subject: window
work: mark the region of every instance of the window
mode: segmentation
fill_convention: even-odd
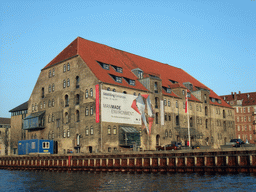
[[[70,81],[71,80],[67,79],[67,87],[71,86],[70,85]]]
[[[208,119],[206,119],[205,122],[206,130],[208,127]]]
[[[116,89],[113,89],[113,92],[116,92]]]
[[[85,96],[85,98],[88,98],[88,89],[86,89]]]
[[[67,67],[67,71],[70,71],[70,64],[68,62]]]
[[[56,121],[55,120],[54,114],[52,114],[52,122]]]
[[[208,109],[206,105],[205,108],[205,116],[208,116]]]
[[[155,108],[158,108],[158,99],[159,101],[158,97],[155,97]]]
[[[204,98],[204,103],[207,103],[207,97],[205,93]]]
[[[48,123],[52,122],[51,121],[51,115],[49,115],[48,118]]]
[[[68,128],[67,132],[67,136],[69,139],[70,135],[70,130]]]
[[[90,88],[90,96],[93,97],[93,90],[94,89]]]
[[[169,113],[168,118],[170,122],[171,120],[171,115]]]
[[[65,95],[65,107],[68,107],[69,105],[69,100],[68,95]]]
[[[90,129],[90,134],[93,135],[94,133],[92,125]]]
[[[31,144],[31,148],[34,149],[35,149],[35,142],[32,142]]]
[[[51,78],[51,70],[49,70],[49,78]]]
[[[129,84],[135,86],[135,80],[133,80],[129,79]]]
[[[99,61],[97,61],[101,66],[103,69],[109,70],[109,64],[104,63]]]
[[[176,119],[176,124],[178,127],[179,123],[179,116],[177,114]]]
[[[89,115],[89,111],[87,106],[85,110],[85,115],[88,116]]]
[[[70,121],[69,120],[68,112],[65,112],[65,122],[66,124]]]
[[[112,127],[108,126],[108,135],[112,134],[111,133],[111,128]]]
[[[110,91],[110,87],[109,88],[108,86],[107,91]]]
[[[41,91],[41,97],[44,98],[44,86]]]
[[[43,104],[42,106],[42,102],[40,102],[40,107],[42,110]]]
[[[190,117],[190,127],[193,127],[193,117]]]
[[[56,120],[57,124],[57,128],[61,127],[60,126],[60,119],[58,119]]]
[[[176,101],[176,108],[178,108],[178,101]]]
[[[52,74],[52,76],[55,76],[55,69],[53,69]]]
[[[54,107],[55,103],[53,98],[52,103],[52,107]]]
[[[53,83],[52,85],[52,92],[56,91],[55,90],[55,87]]]
[[[244,122],[248,121],[247,120],[246,116],[245,118],[244,116]]]
[[[120,77],[116,76],[115,79],[116,82],[122,83],[122,77]]]
[[[42,143],[43,145],[43,149],[49,149],[50,143],[48,142],[44,142]]]
[[[182,89],[182,94],[185,95],[185,91],[183,90]]]
[[[48,103],[48,107],[51,107],[51,100],[49,100]]]
[[[138,71],[138,75],[139,79],[142,79],[143,77],[143,71]]]
[[[158,83],[156,81],[154,84],[154,92],[157,93],[158,93]]]
[[[158,113],[154,114],[156,115],[155,118],[156,116],[155,120],[155,123],[158,124],[158,118],[159,114]]]
[[[238,125],[237,128],[238,131],[240,131],[240,125]]]
[[[85,133],[88,137],[89,134],[89,130],[88,126],[86,126]]]
[[[64,129],[63,134],[63,138],[67,137],[66,136],[66,131]]]
[[[63,88],[66,88],[66,80],[63,80]]]
[[[51,85],[49,85],[48,91],[50,94],[51,90]]]
[[[165,114],[165,115],[164,118],[165,116],[165,121],[167,121],[167,114]]]
[[[168,137],[168,132],[169,131],[165,130],[165,137]]]
[[[64,64],[63,68],[63,72],[66,72],[66,65]]]
[[[75,98],[76,104],[77,105],[79,105],[80,99],[80,98],[79,94],[76,94],[76,100]]]
[[[168,101],[168,105],[170,108],[171,104],[170,100],[168,100]]]
[[[121,67],[115,67],[116,71],[117,72],[122,73],[123,71]]]
[[[167,106],[167,102],[165,98],[164,101],[164,106]]]
[[[93,115],[93,107],[91,105],[90,110],[90,115]]]
[[[43,103],[44,108],[45,110],[46,105],[45,100]]]
[[[76,76],[76,88],[79,88],[79,80],[80,82],[79,76]]]
[[[117,130],[115,125],[113,128],[113,134],[116,135],[117,134]]]
[[[223,118],[226,118],[226,114],[224,109],[223,112]]]
[[[76,110],[76,122],[79,122],[80,118],[79,120],[79,110]]]

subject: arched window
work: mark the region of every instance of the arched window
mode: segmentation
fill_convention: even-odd
[[[179,116],[177,114],[176,119],[176,125],[179,125]]]
[[[67,71],[70,71],[70,64],[68,62],[67,67]]]
[[[52,114],[52,122],[56,121],[55,120],[54,114]]]
[[[91,105],[90,110],[90,115],[93,115],[93,107]]]
[[[66,72],[66,65],[64,64],[63,68],[63,72]]]
[[[155,123],[158,124],[158,118],[159,114],[157,112],[155,115]]]
[[[85,115],[88,116],[89,115],[89,111],[87,106],[85,110]]]
[[[51,121],[51,115],[49,115],[48,118],[48,123],[52,122]]]
[[[80,118],[79,114],[79,110],[76,110],[76,122],[79,122],[80,121],[79,117]]]
[[[65,107],[68,107],[69,105],[69,100],[68,95],[65,95]]]
[[[155,97],[155,108],[158,108],[159,104],[158,106],[158,99],[159,101],[158,97]]]
[[[70,79],[67,79],[67,87],[71,86],[70,85]]]
[[[93,135],[94,133],[93,127],[91,126],[90,130],[90,134]]]
[[[70,130],[68,128],[67,132],[67,136],[69,139],[70,135]]]
[[[117,134],[117,130],[115,125],[113,128],[113,134],[116,135]]]
[[[76,75],[76,88],[79,88],[79,80],[80,80],[78,75],[77,77]]]
[[[51,76],[51,70],[49,70],[49,79]]]
[[[206,130],[208,127],[208,119],[206,119],[205,122]]]
[[[55,69],[53,69],[52,72],[52,76],[56,75],[55,74]]]
[[[208,109],[206,105],[205,108],[205,116],[208,116]]]
[[[93,90],[94,89],[90,88],[90,96],[93,97]]]
[[[56,91],[55,90],[55,87],[53,83],[52,85],[52,92]]]
[[[85,133],[85,135],[89,135],[89,130],[88,126],[86,126]]]
[[[48,107],[51,107],[51,100],[49,100],[48,103]]]
[[[108,126],[108,135],[112,134],[111,133],[111,126]]]
[[[54,107],[55,103],[53,98],[52,103],[52,107]]]
[[[204,98],[204,103],[207,103],[207,97],[205,93]]]
[[[48,91],[50,94],[51,90],[51,85],[49,85]]]
[[[68,112],[65,112],[65,123],[67,124],[69,121],[69,117]]]
[[[85,94],[85,98],[88,98],[88,89],[86,89]]]
[[[63,88],[66,88],[66,80],[63,80]]]
[[[178,108],[178,101],[176,101],[176,108]]]
[[[223,110],[223,118],[226,118],[225,110]],[[246,122],[246,118],[245,116],[245,120]]]
[[[43,86],[41,93],[41,97],[44,98],[44,88]]]
[[[79,94],[76,94],[76,105],[79,105],[80,99],[80,98]]]

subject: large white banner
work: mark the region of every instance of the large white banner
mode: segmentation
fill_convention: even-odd
[[[101,109],[102,121],[105,122],[121,123],[128,124],[132,124],[141,125],[141,115],[132,108],[133,101],[138,97],[133,95],[128,94],[118,93],[110,91],[102,90],[101,93]]]

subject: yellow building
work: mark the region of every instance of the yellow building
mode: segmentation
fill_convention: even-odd
[[[28,115],[24,120],[23,129],[28,131],[26,139],[52,139],[57,142],[55,147],[59,154],[70,152],[85,153],[103,151],[124,151],[133,148],[145,150],[155,150],[157,145],[164,145],[173,142],[182,142],[184,146],[188,140],[188,132],[190,132],[192,145],[203,145],[218,147],[233,137],[235,133],[233,109],[209,88],[204,85],[181,69],[113,48],[78,37],[42,69],[28,102]],[[188,113],[185,113],[186,94],[188,97]]]

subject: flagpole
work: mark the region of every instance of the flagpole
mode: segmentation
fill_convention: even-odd
[[[186,105],[187,110],[187,114],[188,124],[188,135],[189,143],[189,147],[191,147],[191,143],[190,134],[190,126],[189,119],[190,121],[189,117],[189,113],[188,100],[188,92],[186,95],[186,101],[187,107]]]

